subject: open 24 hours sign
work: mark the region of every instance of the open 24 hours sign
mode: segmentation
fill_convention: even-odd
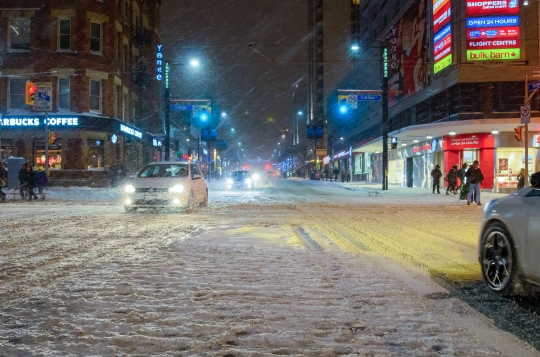
[[[467,48],[466,55],[468,61],[513,60],[519,60],[521,57],[520,49],[519,10],[519,0],[466,0],[466,26]]]

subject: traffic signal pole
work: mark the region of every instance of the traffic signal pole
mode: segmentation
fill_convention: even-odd
[[[525,186],[529,185],[528,162],[528,148],[529,144],[528,135],[528,121],[526,122],[521,121],[524,125],[524,132],[525,154],[525,161],[524,165],[525,173]],[[526,106],[530,105],[530,101],[531,99],[537,91],[537,89],[533,90],[529,96],[528,79],[528,74],[525,77],[525,90],[524,105]],[[529,119],[530,122],[530,116]]]

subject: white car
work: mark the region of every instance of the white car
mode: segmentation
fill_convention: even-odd
[[[176,161],[174,162],[154,162],[147,165],[135,176],[132,177],[124,187],[124,195],[123,202],[126,212],[133,212],[140,208],[185,208],[191,210],[197,205],[204,206],[208,206],[208,191],[207,184],[199,168],[196,163],[185,161]]]
[[[479,242],[479,260],[482,270],[483,279],[489,289],[494,292],[503,296],[507,296],[514,293],[524,295],[532,294],[540,289],[540,188],[530,187],[525,187],[512,194],[499,199],[489,201],[484,207],[484,213]]]

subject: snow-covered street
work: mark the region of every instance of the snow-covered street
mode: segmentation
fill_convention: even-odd
[[[517,303],[494,296],[481,287],[477,251],[477,242],[483,206],[467,206],[455,196],[433,195],[429,190],[394,187],[381,192],[378,185],[277,179],[267,181],[248,192],[226,190],[222,181],[209,182],[210,206],[190,213],[143,211],[128,215],[120,204],[121,190],[78,188],[52,188],[45,202],[19,202],[10,197],[0,207],[0,356],[445,356],[539,356],[538,315]],[[500,194],[482,193],[483,203]]]

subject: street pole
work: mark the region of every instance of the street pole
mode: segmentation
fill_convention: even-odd
[[[524,123],[524,132],[525,138],[524,136],[525,148],[525,164],[524,162],[525,170],[524,187],[527,187],[529,185],[528,164],[528,144],[529,146],[528,137],[528,123]],[[530,104],[530,99],[528,91],[528,75],[526,75],[525,78],[525,96],[524,105],[526,106]],[[532,97],[536,91],[534,91],[531,96]]]
[[[170,87],[169,82],[170,66],[169,61],[165,61],[165,82],[164,101],[165,105],[164,110],[164,114],[165,136],[166,134],[165,141],[165,161],[170,161],[170,96]]]
[[[389,129],[388,116],[388,49],[385,42],[382,47],[382,70],[383,74],[382,87],[382,121],[383,155],[383,169],[382,190],[388,190],[388,133]]]
[[[45,161],[44,170],[47,176],[49,176],[49,139],[48,120],[48,112],[45,112]]]

